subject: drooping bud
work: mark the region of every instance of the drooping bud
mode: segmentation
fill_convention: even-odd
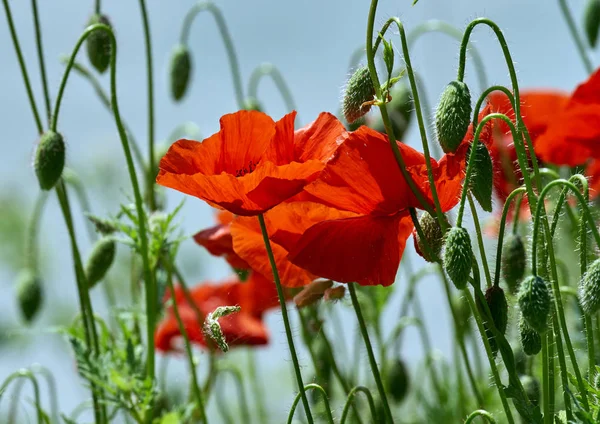
[[[492,286],[486,290],[485,299],[491,315],[492,321],[495,327],[501,334],[505,334],[508,322],[508,306],[504,292],[499,286]],[[484,323],[485,332],[490,344],[490,346],[494,354],[496,354],[498,349],[498,345],[490,326],[486,321]],[[478,298],[477,304],[480,314],[484,315],[485,309],[480,303]]]
[[[191,75],[192,61],[190,52],[186,45],[180,44],[173,49],[170,64],[170,80],[171,94],[174,100],[177,101],[181,100],[185,94],[189,85]]]
[[[300,308],[313,304],[322,298],[326,290],[330,288],[334,283],[330,280],[315,280],[308,285],[303,288],[299,293],[294,296],[293,300],[297,307]]]
[[[20,272],[18,277],[16,289],[19,307],[24,320],[28,324],[32,322],[39,310],[43,300],[43,291],[41,281],[31,269],[25,269]]]
[[[413,239],[416,252],[428,262],[435,262],[440,255],[443,244],[443,232],[436,218],[431,216],[428,212],[424,212],[419,221],[419,223],[422,229],[425,240],[431,251],[433,257],[427,254],[427,250],[425,247],[425,243],[420,237],[419,235],[415,230]]]
[[[87,52],[90,62],[98,72],[102,73],[106,71],[110,63],[111,51],[111,36],[105,31],[99,29],[92,32],[88,37],[86,41]],[[103,24],[111,27],[110,21],[108,19],[105,15],[97,14],[93,14],[88,21],[88,26],[96,24]]]
[[[339,286],[328,288],[324,293],[324,300],[329,302],[336,301],[342,299],[345,295],[346,289],[344,285],[337,285]]]
[[[524,319],[531,328],[539,333],[543,333],[547,330],[552,300],[550,291],[546,282],[538,276],[530,276],[522,282],[517,296],[519,305]]]
[[[510,292],[514,294],[517,290],[519,282],[521,281],[525,273],[526,263],[526,253],[523,241],[520,235],[516,234],[509,234],[504,238],[504,242],[502,248],[502,257],[501,268],[504,279]]]
[[[453,227],[446,233],[445,250],[443,260],[444,268],[457,289],[462,289],[466,287],[471,270],[472,264],[472,250],[470,237],[466,229],[459,227]]]
[[[390,366],[385,376],[385,382],[387,391],[395,402],[398,403],[405,399],[409,389],[409,375],[406,367],[404,363],[401,359],[396,359]]]
[[[203,328],[203,332],[205,336],[213,340],[222,352],[227,352],[229,349],[225,336],[218,320],[221,318],[240,311],[241,310],[240,306],[220,306],[206,316]]]
[[[582,309],[586,315],[590,316],[600,310],[600,259],[596,259],[593,263],[589,265],[588,269],[584,275],[580,284],[579,291],[579,295]]]
[[[528,398],[534,406],[539,405],[540,395],[540,385],[539,381],[534,376],[524,375],[519,378]]]
[[[51,190],[61,177],[64,168],[65,160],[65,144],[62,135],[54,131],[48,130],[41,137],[37,147],[34,163],[35,172],[41,189],[46,190]]]
[[[584,27],[586,36],[591,47],[595,47],[597,42],[598,35],[600,27],[600,0],[588,0],[584,10]]]
[[[116,232],[117,230],[115,223],[111,220],[103,218],[87,213],[86,212],[86,216],[94,226],[96,231],[101,234],[106,235]]]
[[[538,354],[541,350],[542,346],[542,342],[540,334],[534,330],[527,324],[522,315],[521,315],[519,319],[519,331],[521,344],[523,348],[524,353],[530,356]]]
[[[446,87],[440,98],[436,111],[435,122],[438,140],[445,153],[455,152],[467,133],[471,117],[472,106],[470,93],[467,85],[461,81],[452,81]]]
[[[85,271],[89,288],[94,287],[99,281],[103,279],[113,262],[115,257],[116,247],[116,243],[113,237],[106,236],[99,239],[95,244],[87,260]]]
[[[364,115],[370,110],[371,106],[365,103],[372,101],[375,95],[375,89],[371,79],[369,70],[365,65],[358,68],[350,78],[347,83],[344,94],[342,108],[344,116],[347,122],[351,124]]]
[[[244,110],[255,111],[263,112],[263,108],[261,104],[257,98],[253,97],[247,97],[244,101]]]
[[[484,211],[488,212],[492,212],[492,198],[493,176],[493,168],[491,156],[486,146],[479,141],[476,146],[475,156],[474,171],[471,177],[470,184],[470,189],[475,198],[481,206]],[[470,158],[470,148],[467,157]]]

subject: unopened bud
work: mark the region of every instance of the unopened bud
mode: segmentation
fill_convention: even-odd
[[[242,309],[238,306],[220,306],[206,316],[203,328],[203,332],[205,336],[213,340],[217,345],[221,351],[226,352],[230,349],[226,341],[225,336],[218,320],[223,317],[240,311]]]
[[[443,232],[436,218],[431,216],[428,212],[424,212],[419,221],[425,240],[431,252],[431,255],[428,254],[424,242],[415,230],[413,239],[416,252],[428,262],[434,263],[439,258],[443,244]]]
[[[445,153],[455,152],[466,135],[470,122],[472,109],[470,92],[467,85],[461,81],[452,81],[446,87],[440,98],[436,111],[435,122],[438,140]]]
[[[369,70],[366,66],[362,66],[355,71],[348,81],[346,87],[342,107],[344,116],[347,122],[351,124],[364,115],[370,110],[371,106],[367,103],[372,101],[375,95],[375,89],[371,79]]]
[[[458,290],[466,288],[472,265],[472,250],[470,237],[466,229],[459,227],[452,227],[446,235],[444,256],[443,261],[444,267],[450,278]]]
[[[535,377],[527,375],[520,376],[521,383],[529,401],[535,406],[539,405],[540,395],[540,383]]]
[[[111,51],[111,37],[106,31],[98,29],[90,34],[87,39],[86,42],[87,51],[90,62],[98,72],[102,73],[106,71],[110,63]],[[90,17],[88,22],[88,26],[96,24],[103,24],[111,27],[110,21],[108,19],[105,15],[95,14]]]
[[[345,286],[341,285],[338,285],[338,286],[326,289],[324,295],[324,300],[327,301],[336,301],[342,299],[345,295],[346,290]]]
[[[171,93],[174,100],[177,101],[181,100],[185,94],[189,85],[192,65],[191,55],[189,50],[186,45],[180,44],[173,49],[170,65],[170,79]]]
[[[520,339],[523,350],[525,354],[530,356],[538,354],[541,351],[542,345],[541,335],[529,326],[521,315],[519,319],[519,329]]]
[[[43,298],[43,291],[40,279],[35,274],[32,270],[26,269],[21,271],[18,277],[16,289],[18,302],[21,313],[26,323],[31,323],[39,311]]]
[[[538,276],[530,276],[522,282],[517,296],[519,305],[524,319],[531,328],[539,333],[543,333],[547,330],[552,300],[550,291],[546,282]]]
[[[113,237],[106,236],[99,239],[95,244],[88,258],[85,269],[88,285],[90,289],[96,285],[99,281],[103,279],[113,262],[115,257],[116,247],[116,243]]]
[[[472,193],[485,212],[492,212],[492,198],[493,176],[493,170],[492,159],[486,146],[479,141],[476,146],[474,167],[469,186]]]
[[[35,156],[34,166],[40,187],[44,190],[49,190],[53,188],[60,178],[64,169],[65,159],[65,144],[62,135],[54,131],[48,130],[42,135],[38,144]]]
[[[580,284],[579,291],[581,306],[586,315],[590,316],[600,310],[600,259],[596,259],[593,263],[589,265],[588,269],[584,275]]]
[[[521,281],[525,273],[526,263],[526,253],[523,241],[520,235],[516,234],[509,234],[504,238],[504,242],[502,248],[502,257],[501,268],[504,279],[510,292],[514,294],[517,290],[519,282]]]
[[[584,10],[584,27],[586,36],[591,47],[595,47],[597,42],[598,35],[600,27],[600,0],[588,0]]]
[[[503,335],[505,334],[508,322],[508,306],[504,292],[499,286],[492,286],[485,291],[485,299],[490,312],[493,324],[499,333]],[[490,323],[486,322],[484,324],[486,335],[493,353],[496,354],[498,349],[498,344],[493,332],[490,327]],[[477,305],[482,314],[485,310],[478,300]]]
[[[391,364],[385,376],[385,382],[387,391],[395,402],[398,403],[402,402],[405,398],[409,389],[409,375],[406,367],[404,363],[401,359],[397,359]]]
[[[294,296],[293,300],[297,307],[300,308],[313,304],[322,298],[326,290],[333,286],[333,282],[330,280],[315,280],[308,285],[303,288],[298,294]]]

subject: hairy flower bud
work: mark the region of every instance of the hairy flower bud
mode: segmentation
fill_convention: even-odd
[[[548,327],[548,321],[550,313],[552,300],[550,290],[546,282],[538,276],[530,276],[522,282],[517,296],[519,305],[524,319],[531,328],[539,333],[544,333]]]
[[[504,292],[499,286],[492,286],[486,290],[485,299],[487,306],[491,314],[492,322],[499,333],[505,334],[508,322],[508,306]],[[484,326],[485,332],[489,342],[492,351],[495,355],[498,350],[498,345],[493,331],[487,321],[485,321]],[[477,297],[476,304],[480,314],[480,315],[484,316],[485,312],[485,308]]]
[[[519,282],[521,281],[525,273],[526,263],[526,253],[523,241],[520,235],[516,234],[509,234],[504,238],[504,242],[502,248],[501,268],[504,279],[510,292],[514,294],[517,290]]]
[[[580,284],[579,291],[581,306],[585,314],[590,316],[600,310],[600,259],[596,259],[593,263],[589,265],[588,269],[584,275]]]
[[[467,133],[471,117],[472,106],[470,93],[467,85],[461,81],[452,81],[446,87],[440,98],[436,111],[435,122],[438,140],[445,153],[455,152]]]
[[[30,324],[37,314],[43,301],[43,291],[40,279],[35,274],[31,269],[25,269],[20,272],[18,277],[16,289],[18,302],[21,313],[26,323]]]
[[[111,37],[106,31],[98,29],[92,32],[88,37],[86,41],[87,52],[90,62],[98,72],[102,73],[106,71],[110,63],[111,51]],[[103,24],[111,27],[110,21],[108,19],[105,15],[95,14],[90,17],[88,22],[88,26],[96,24]]]
[[[416,252],[428,262],[435,262],[439,257],[443,244],[443,232],[436,218],[431,216],[428,212],[424,212],[419,221],[424,236],[433,256],[428,255],[424,242],[415,230],[413,239]]]
[[[375,89],[371,79],[369,70],[365,65],[358,68],[350,78],[347,83],[344,94],[342,108],[344,116],[347,122],[351,124],[364,115],[370,110],[371,106],[364,103],[372,101],[375,95]]]
[[[64,169],[65,159],[65,144],[62,135],[54,131],[48,130],[41,137],[37,147],[34,163],[35,172],[40,186],[43,190],[51,190],[60,178]]]
[[[89,288],[94,287],[99,281],[103,279],[113,262],[115,257],[116,245],[114,238],[106,236],[99,239],[94,245],[86,264],[85,271]]]
[[[217,345],[222,352],[227,352],[229,349],[225,336],[218,320],[221,318],[240,311],[241,310],[240,306],[220,306],[206,316],[203,328],[203,332],[206,337],[212,339]]]
[[[186,45],[180,44],[173,49],[170,64],[170,80],[171,94],[174,100],[177,101],[181,100],[185,94],[189,85],[191,74],[192,63],[191,54]]]
[[[528,375],[524,375],[520,377],[521,383],[523,387],[528,398],[534,406],[539,405],[540,395],[540,384],[537,378]]]
[[[401,359],[395,359],[389,367],[388,371],[385,375],[385,383],[387,391],[395,402],[400,403],[405,399],[409,389],[409,375],[406,367],[404,363]]]
[[[591,47],[595,47],[597,42],[598,35],[600,27],[600,0],[588,0],[584,10],[584,27],[586,36]]]
[[[524,353],[530,356],[538,354],[541,351],[542,343],[540,334],[534,330],[527,324],[522,315],[521,315],[519,319],[519,332],[521,344],[523,348]]]
[[[483,143],[479,142],[476,146],[474,167],[469,186],[472,193],[485,212],[492,212],[492,198],[493,176],[493,168],[491,156],[487,148]],[[468,159],[470,156],[470,148],[469,152]]]
[[[472,262],[472,250],[470,237],[466,229],[459,227],[452,227],[446,235],[445,246],[445,250],[443,260],[444,268],[457,289],[463,289],[466,287],[471,270]]]

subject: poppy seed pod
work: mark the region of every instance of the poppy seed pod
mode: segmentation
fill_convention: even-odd
[[[438,140],[445,153],[451,153],[455,152],[467,133],[470,121],[472,109],[470,92],[467,85],[461,81],[452,81],[446,87],[440,98],[439,102],[436,109],[435,122]]]
[[[114,260],[116,249],[116,243],[114,238],[105,236],[98,240],[95,244],[86,263],[85,271],[88,283],[88,287],[91,288],[104,277]]]
[[[581,306],[585,314],[589,316],[600,310],[600,259],[596,259],[593,263],[589,265],[588,269],[584,275],[580,284],[579,291]]]
[[[538,276],[531,276],[524,280],[520,287],[519,291],[517,295],[519,305],[524,319],[531,328],[539,333],[544,333],[548,327],[548,319],[550,314],[551,302],[551,294],[547,284],[543,279]]]
[[[519,378],[528,398],[534,406],[538,405],[540,398],[540,384],[537,378],[528,375],[524,375]]]
[[[405,365],[401,359],[397,359],[391,364],[385,376],[385,382],[387,391],[395,402],[398,403],[405,399],[409,389],[409,375]]]
[[[54,131],[48,130],[41,137],[35,154],[34,165],[36,175],[41,189],[45,190],[49,190],[53,188],[60,178],[64,169],[66,149],[62,135]]]
[[[373,100],[375,93],[375,89],[371,79],[369,70],[365,65],[357,69],[350,78],[347,83],[344,94],[342,108],[344,116],[347,122],[351,124],[364,115],[370,110],[371,106],[364,104]]]
[[[519,332],[521,344],[523,348],[524,353],[530,356],[538,354],[541,351],[542,343],[540,334],[531,328],[525,321],[522,314],[519,319]]]
[[[472,250],[470,237],[466,229],[459,227],[452,227],[446,235],[445,250],[443,260],[444,267],[450,278],[458,290],[460,290],[466,287],[471,270],[472,262]]]
[[[588,0],[584,10],[584,27],[586,36],[591,47],[595,47],[597,42],[598,34],[600,27],[600,0]]]
[[[483,143],[479,142],[476,146],[474,167],[469,186],[472,193],[485,212],[492,212],[492,198],[493,176],[493,168],[491,156],[487,148]],[[468,159],[470,156],[470,148],[467,157]]]
[[[519,282],[521,281],[524,275],[526,266],[526,253],[523,241],[520,235],[516,234],[509,234],[504,238],[504,242],[502,247],[501,270],[505,281],[510,292],[514,294],[517,290]]]
[[[17,292],[17,299],[21,313],[26,323],[30,324],[37,314],[43,301],[43,292],[40,280],[31,269],[26,269],[21,271],[18,277],[16,290]]]
[[[416,252],[428,262],[434,263],[439,256],[443,245],[443,232],[436,218],[431,216],[428,212],[424,212],[419,221],[425,240],[431,251],[432,255],[428,255],[425,247],[425,243],[416,231],[413,237]]]
[[[171,94],[174,100],[177,101],[181,100],[185,94],[189,85],[191,74],[192,63],[191,54],[186,45],[180,44],[173,49],[170,64],[170,78]]]
[[[111,49],[111,37],[106,31],[97,29],[88,36],[86,43],[87,51],[90,62],[98,72],[102,73],[106,71],[110,63]],[[96,24],[103,24],[111,27],[110,21],[108,19],[105,15],[95,14],[90,17],[88,22],[88,26]]]

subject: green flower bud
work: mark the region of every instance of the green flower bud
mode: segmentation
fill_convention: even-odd
[[[363,104],[372,101],[375,95],[375,89],[371,79],[369,70],[365,65],[356,70],[347,83],[343,100],[342,108],[344,116],[347,122],[351,124],[364,115],[370,110],[371,106]]]
[[[438,140],[445,153],[455,152],[463,140],[467,132],[471,117],[471,96],[467,85],[461,81],[452,81],[446,87],[440,98],[436,111],[435,122]]]
[[[85,271],[89,288],[94,287],[96,283],[103,279],[113,262],[115,257],[116,245],[114,238],[105,236],[98,240],[95,244],[86,263]]]
[[[590,316],[600,310],[600,259],[596,259],[593,263],[589,265],[588,269],[584,275],[580,284],[579,291],[581,306],[585,314]]]
[[[405,398],[409,389],[409,375],[405,365],[401,359],[396,359],[390,366],[385,376],[386,391],[390,394],[393,400],[398,403],[402,402]]]
[[[254,97],[247,97],[244,101],[244,110],[257,111],[262,112],[263,110],[262,104]]]
[[[508,306],[504,292],[499,286],[492,286],[486,290],[485,297],[487,306],[490,311],[493,323],[495,327],[501,334],[505,334],[508,322]],[[486,320],[484,326],[486,335],[493,353],[496,354],[498,350],[498,345],[490,326]],[[485,314],[485,308],[481,303],[478,298],[476,304],[481,315]]]
[[[38,180],[41,189],[46,190],[52,189],[61,177],[64,168],[65,160],[65,153],[66,149],[63,137],[59,133],[49,130],[42,135],[38,144],[35,156],[34,165],[35,170]]]
[[[32,270],[26,269],[21,271],[18,277],[16,289],[19,307],[24,320],[28,324],[32,322],[39,310],[43,300],[43,291],[41,281]]]
[[[210,339],[215,342],[219,349],[225,353],[229,350],[229,346],[226,341],[225,336],[218,320],[223,317],[239,312],[242,308],[239,306],[220,306],[206,316],[203,328],[203,332],[207,340]]]
[[[86,41],[87,52],[90,62],[98,72],[102,73],[106,71],[110,63],[111,51],[111,37],[105,30],[94,30],[88,37]],[[88,26],[96,24],[103,24],[111,27],[110,21],[108,19],[105,15],[95,14],[90,17],[88,22]]]
[[[591,47],[595,47],[597,42],[598,35],[600,27],[600,0],[588,0],[584,10],[584,27],[586,36]]]
[[[521,383],[523,387],[528,398],[534,406],[539,405],[540,395],[540,383],[535,377],[527,375],[520,376]]]
[[[538,354],[541,350],[542,342],[540,334],[531,328],[526,322],[521,314],[519,321],[519,331],[521,344],[523,348],[524,353],[530,356]]]
[[[548,321],[550,313],[552,300],[550,290],[546,282],[538,276],[530,276],[522,282],[517,296],[519,305],[524,319],[531,328],[539,333],[544,333],[548,327]]]
[[[469,330],[471,321],[470,321],[472,314],[469,304],[466,300],[463,295],[456,295],[451,298],[452,306],[457,316],[457,323],[459,332],[459,336],[462,337],[465,332]]]
[[[190,82],[192,64],[191,55],[186,45],[180,44],[173,49],[170,65],[170,79],[171,93],[174,100],[178,101],[182,99],[186,92]]]
[[[419,221],[424,236],[433,256],[433,257],[428,254],[424,242],[415,230],[413,238],[416,252],[428,262],[434,263],[438,257],[439,259],[443,244],[443,232],[436,218],[431,216],[428,212],[424,212]]]
[[[502,255],[501,270],[505,281],[510,292],[514,294],[517,290],[519,282],[521,281],[525,273],[526,263],[526,253],[523,241],[520,235],[516,234],[509,234],[504,238],[504,242],[502,248]]]
[[[452,227],[446,235],[445,246],[445,250],[443,260],[444,267],[450,278],[458,290],[466,288],[472,265],[472,250],[470,237],[466,229],[459,227]]]
[[[515,369],[518,375],[522,375],[526,374],[526,371],[528,359],[526,354],[524,353],[522,349],[517,349],[518,350],[514,351]]]
[[[483,143],[478,142],[476,146],[475,159],[474,167],[469,186],[472,193],[485,212],[492,212],[492,198],[493,176],[493,167],[491,157],[487,148]],[[470,156],[470,148],[469,152],[468,159]]]

